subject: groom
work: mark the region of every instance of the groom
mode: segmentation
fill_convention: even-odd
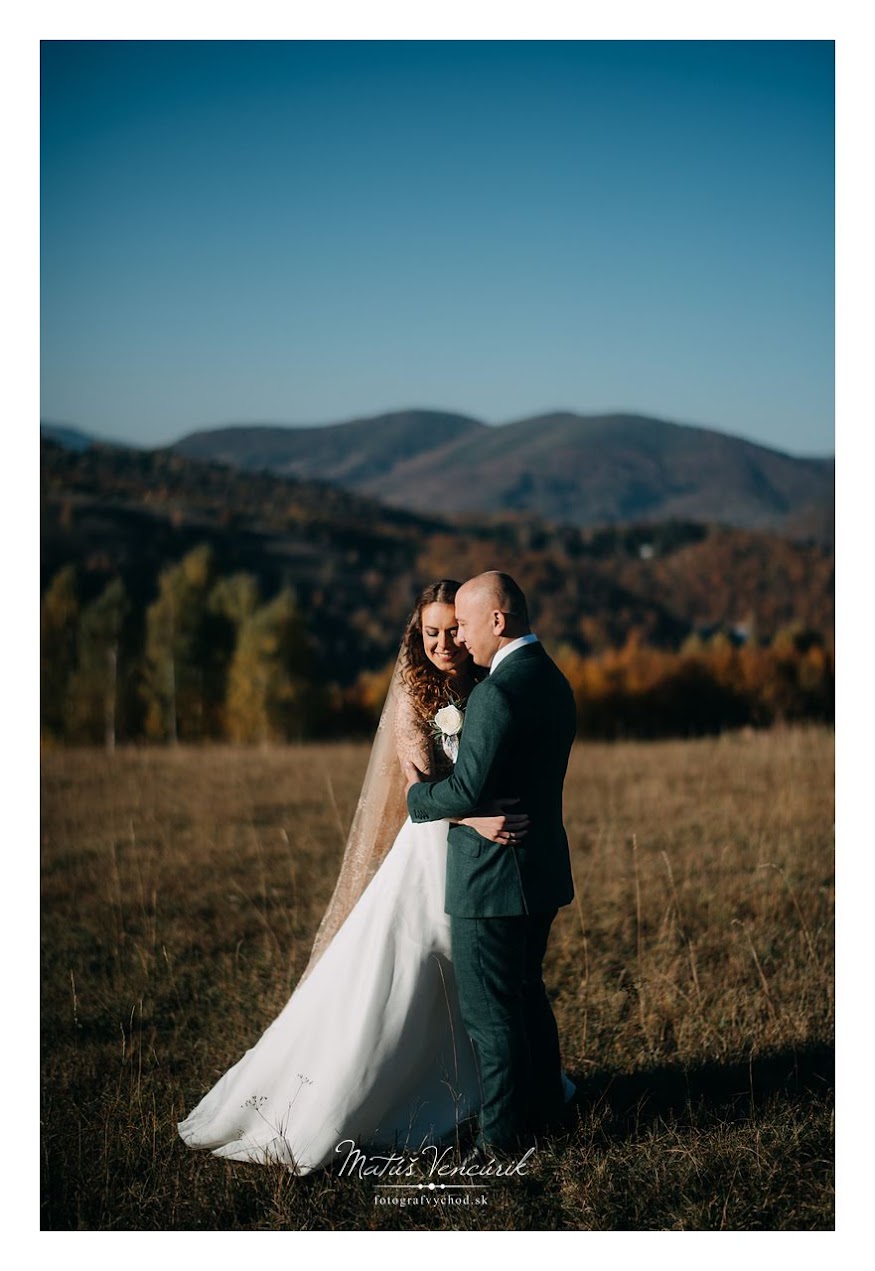
[[[551,925],[558,908],[573,900],[573,887],[566,836],[562,821],[562,787],[577,723],[571,687],[529,628],[526,599],[512,577],[492,571],[465,582],[456,595],[457,642],[467,647],[475,663],[491,671],[469,697],[455,770],[447,780],[427,784],[412,764],[407,766],[409,813],[415,823],[463,817],[499,798],[515,797],[531,821],[525,837],[507,845],[491,843],[463,824],[449,827],[445,911],[450,915],[452,950],[462,1016],[473,1043],[480,1074],[482,1102],[478,1148],[508,1151],[531,1142],[531,1135],[561,1115],[564,1103],[557,1027],[542,980],[542,964]]]

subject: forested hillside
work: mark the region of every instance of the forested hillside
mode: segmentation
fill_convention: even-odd
[[[421,517],[322,484],[191,460],[171,451],[136,452],[103,446],[74,452],[43,442],[43,721],[45,738],[71,741],[228,738],[241,741],[368,732],[406,616],[420,587],[437,577],[463,578],[486,568],[512,571],[530,597],[534,628],[564,666],[578,693],[582,725],[601,735],[690,731],[777,718],[832,717],[833,558],[826,549],[766,533],[675,521],[598,529],[556,525],[512,513],[470,523]]]

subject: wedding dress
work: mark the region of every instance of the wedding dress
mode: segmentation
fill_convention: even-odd
[[[187,1145],[233,1160],[283,1164],[299,1175],[344,1159],[351,1139],[359,1148],[412,1149],[454,1141],[461,1123],[479,1110],[479,1082],[473,1048],[460,1017],[450,949],[450,918],[444,912],[448,821],[419,824],[406,820],[386,851],[386,827],[403,803],[399,758],[410,757],[422,768],[441,771],[441,758],[395,676],[383,713],[335,893],[319,931],[309,965],[288,1003],[257,1043],[216,1084],[177,1129]]]
[[[372,882],[316,966],[258,1042],[217,1084],[178,1129],[186,1143],[234,1160],[277,1161],[303,1173],[344,1158],[335,1151],[342,1140],[385,1148],[414,1147],[448,1138],[463,1118],[477,1111],[477,1076],[470,1044],[458,1013],[449,942],[449,918],[443,912],[448,822],[414,825],[408,819]]]
[[[339,1159],[337,1145],[350,1138],[360,1146],[413,1149],[447,1140],[479,1106],[479,1085],[473,1051],[459,1013],[451,956],[449,918],[444,912],[448,821],[416,825],[407,820],[400,761],[408,758],[432,774],[446,766],[395,673],[381,718],[334,895],[318,931],[309,965],[287,1005],[258,1041],[217,1083],[177,1128],[186,1144],[235,1160],[282,1163],[301,1175]]]

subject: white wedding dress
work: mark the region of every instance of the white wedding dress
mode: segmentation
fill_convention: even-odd
[[[459,1123],[479,1110],[478,1077],[471,1044],[460,1018],[450,951],[449,917],[444,913],[448,821],[414,825],[408,818],[380,868],[314,968],[258,1042],[217,1083],[178,1128],[186,1144],[233,1160],[282,1163],[301,1175],[344,1158],[349,1146],[337,1152],[338,1143],[352,1138],[358,1146],[417,1149],[424,1144],[451,1140]]]
[[[409,756],[421,767],[435,771],[435,750],[405,695],[391,690],[378,730],[336,893],[320,931],[310,965],[284,1009],[250,1050],[225,1074],[177,1128],[186,1144],[233,1160],[281,1164],[302,1175],[345,1158],[351,1139],[359,1147],[417,1150],[426,1145],[452,1142],[461,1123],[480,1109],[479,1080],[472,1044],[461,1019],[450,947],[450,920],[444,909],[449,821],[414,824],[407,817],[374,875],[369,853],[390,826],[399,825],[404,806],[399,760]],[[356,899],[351,908],[336,897],[352,886]],[[566,1099],[574,1093],[574,1085],[564,1076]]]

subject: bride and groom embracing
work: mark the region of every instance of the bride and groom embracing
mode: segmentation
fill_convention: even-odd
[[[528,1148],[563,1112],[575,1090],[561,1068],[557,1028],[542,979],[542,962],[555,913],[574,896],[562,811],[562,788],[576,726],[572,689],[530,630],[525,597],[511,577],[491,571],[463,584],[443,580],[422,592],[407,626],[336,885],[303,976],[285,1007],[256,1044],[217,1083],[178,1128],[185,1143],[230,1159],[283,1164],[299,1175],[336,1162],[342,1145],[417,1152],[425,1146],[461,1141],[461,1127],[480,1123],[471,1161]]]

